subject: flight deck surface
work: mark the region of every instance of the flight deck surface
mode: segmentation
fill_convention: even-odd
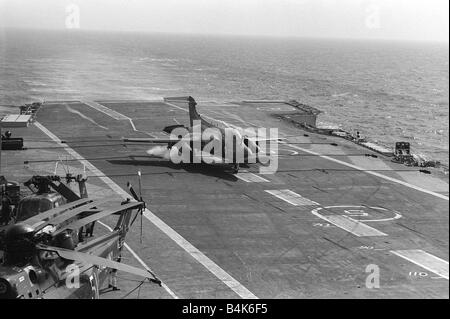
[[[137,171],[142,172],[142,196],[148,207],[142,222],[142,238],[138,221],[127,235],[126,262],[142,267],[149,267],[161,279],[165,286],[144,285],[130,296],[125,296],[141,279],[119,274],[121,291],[105,293],[104,298],[137,297],[150,298],[449,298],[448,274],[449,240],[448,176],[422,174],[417,169],[394,163],[377,153],[378,158],[364,156],[373,152],[343,139],[306,132],[274,117],[274,113],[294,111],[293,107],[283,103],[257,103],[200,101],[197,109],[202,115],[242,127],[278,128],[280,137],[288,138],[279,144],[278,171],[274,174],[260,174],[258,163],[244,167],[235,175],[220,167],[201,164],[176,165],[164,159],[150,158],[146,151],[152,147],[147,145],[124,145],[119,140],[123,137],[164,137],[163,127],[179,123],[189,125],[187,103],[156,101],[104,101],[84,101],[46,102],[37,114],[36,123],[25,129],[14,130],[14,136],[23,136],[26,150],[2,152],[2,172],[9,179],[22,182],[31,174],[48,174],[69,167],[76,173],[85,170],[89,177],[87,186],[90,198],[114,195],[125,197],[128,180],[138,189]],[[114,226],[105,218],[104,225]],[[97,231],[107,231],[100,224]],[[58,160],[65,165],[54,166]]]

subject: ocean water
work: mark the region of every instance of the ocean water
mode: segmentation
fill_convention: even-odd
[[[9,106],[43,100],[96,99],[150,99],[164,96],[191,95],[199,100],[294,99],[318,108],[325,112],[318,118],[321,126],[338,126],[349,131],[359,131],[370,140],[389,147],[397,141],[411,141],[413,152],[449,164],[449,49],[447,44],[368,41],[293,39],[281,38],[175,35],[132,33],[106,33],[96,32],[0,30],[0,106],[0,111],[8,112]]]

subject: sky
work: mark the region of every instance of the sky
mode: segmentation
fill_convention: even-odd
[[[262,36],[385,39],[449,42],[449,0],[0,0],[0,27],[97,30],[159,32],[205,34],[257,35]]]

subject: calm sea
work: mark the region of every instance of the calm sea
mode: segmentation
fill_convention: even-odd
[[[449,49],[447,44],[336,40],[319,40],[218,36],[203,36],[91,32],[0,30],[0,105],[18,105],[40,100],[73,99],[151,99],[157,97],[179,95],[191,95],[200,100],[281,99],[295,99],[323,110],[320,120],[322,126],[339,126],[350,131],[358,130],[372,141],[391,147],[396,140],[412,142],[414,152],[449,164]]]

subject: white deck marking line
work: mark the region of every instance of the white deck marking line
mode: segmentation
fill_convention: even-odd
[[[365,169],[355,165],[324,155],[302,148],[301,147],[284,142],[279,143],[285,144],[293,148],[303,151],[307,153],[312,154],[331,161],[357,170],[363,171],[374,176],[393,182],[397,183],[402,185],[437,197],[448,201],[449,197],[429,190],[419,187],[397,179],[380,174],[376,172],[369,171]]]
[[[98,103],[91,101],[83,101],[85,100],[81,101],[80,102],[93,108],[115,119],[116,120],[129,120],[130,118],[125,116],[122,114],[117,112]]]
[[[259,183],[263,183],[270,182],[270,181],[255,174],[243,171],[243,172],[235,174],[232,174],[236,177],[248,183],[252,183],[254,182]]]
[[[301,147],[284,142],[278,142],[284,144],[285,144],[293,148],[312,154],[331,161],[338,163],[342,165],[350,167],[357,170],[364,171],[369,174],[376,176],[389,181],[394,182],[413,189],[429,194],[448,201],[449,197],[417,186],[408,183],[391,177],[386,176],[382,174],[375,172],[368,171],[358,166],[342,161],[332,158],[328,156],[324,155],[302,148]],[[188,113],[188,110],[168,102],[164,103],[168,105],[180,109]],[[201,115],[207,118],[214,119],[205,115]]]
[[[129,117],[124,115],[123,114],[111,109],[96,102],[88,101],[82,101],[80,102],[91,107],[105,114],[106,114],[116,120],[125,120],[129,121],[132,128],[135,132],[141,132],[146,134],[152,137],[156,137],[155,136],[149,133],[138,130],[135,125],[132,118]]]
[[[124,243],[125,248],[129,251],[138,262],[147,270],[153,273],[153,270],[136,254],[131,248],[128,244]],[[161,286],[175,299],[179,299],[179,297],[163,282],[162,281]],[[113,229],[107,225],[100,221],[96,221],[103,226],[111,232],[113,231]]]
[[[326,207],[320,207],[315,209],[311,213],[316,216],[338,227],[359,237],[385,236],[389,236],[388,235],[372,227],[367,225],[362,222],[345,215],[323,215],[318,212]],[[350,207],[348,206],[341,206],[344,207]],[[338,205],[334,207],[339,207]]]
[[[321,205],[316,202],[312,201],[288,189],[283,189],[285,190],[266,190],[264,191],[272,195],[285,201],[294,206],[311,206],[316,205],[320,206]]]
[[[255,295],[200,251],[150,211],[147,208],[144,213],[145,217],[188,253],[196,260],[200,263],[214,275],[243,299],[259,299]],[[35,125],[60,146],[64,148],[68,153],[78,160],[96,175],[100,179],[114,191],[125,199],[131,196],[112,180],[79,154],[71,148],[61,142],[61,140],[36,120]]]
[[[317,216],[326,221],[348,232],[349,232],[358,237],[366,237],[385,236],[389,236],[384,233],[357,220],[355,220],[348,216],[342,215],[327,215],[329,216],[317,214]]]
[[[132,119],[130,118],[128,118],[129,121],[134,131],[138,131],[136,128],[134,123]]]
[[[422,250],[398,250],[396,251],[389,251],[392,253],[411,262],[448,280],[449,280],[449,262],[437,257]]]

